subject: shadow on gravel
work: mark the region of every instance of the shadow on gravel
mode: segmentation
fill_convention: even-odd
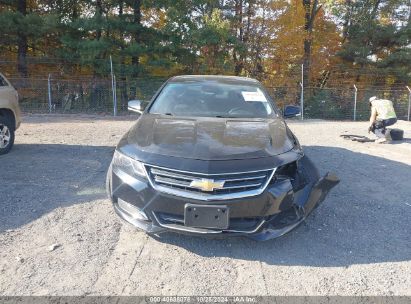
[[[388,142],[387,144],[396,145],[406,144],[410,144],[411,142],[411,138],[403,138],[403,140],[395,141]]]
[[[105,175],[115,147],[103,146],[91,146],[44,144],[16,144],[11,153],[0,157],[0,232],[9,229],[14,229],[31,222],[56,208],[68,206],[106,197],[104,185],[105,181]]]
[[[305,151],[314,161],[322,173],[334,170],[342,181],[330,194],[322,205],[314,211],[303,225],[283,237],[265,242],[257,242],[244,238],[214,239],[200,238],[167,233],[155,238],[160,241],[178,246],[204,257],[226,257],[244,260],[255,260],[272,265],[299,265],[321,267],[350,266],[348,265],[404,261],[411,260],[411,198],[411,166],[406,164],[355,152],[343,148],[314,146],[307,146]]]

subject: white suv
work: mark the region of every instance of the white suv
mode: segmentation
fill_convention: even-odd
[[[14,134],[16,129],[20,126],[21,120],[21,114],[18,102],[19,98],[17,92],[7,79],[0,73],[0,155],[8,153],[11,149],[14,143]]]

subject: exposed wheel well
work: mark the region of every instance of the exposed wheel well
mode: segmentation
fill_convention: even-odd
[[[9,109],[1,109],[0,107],[0,117],[6,117],[11,123],[13,128],[17,127],[16,126],[16,123],[14,113]]]

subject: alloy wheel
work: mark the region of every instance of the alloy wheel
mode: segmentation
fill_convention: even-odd
[[[9,145],[11,137],[10,129],[5,125],[4,124],[0,124],[0,148],[3,149],[7,147]]]

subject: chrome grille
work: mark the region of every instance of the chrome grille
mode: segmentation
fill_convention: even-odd
[[[274,169],[247,172],[218,174],[205,174],[188,172],[165,168],[156,167],[147,165],[146,167],[149,179],[153,187],[159,191],[180,196],[196,199],[207,200],[232,199],[241,197],[257,195],[262,193],[274,174]]]

